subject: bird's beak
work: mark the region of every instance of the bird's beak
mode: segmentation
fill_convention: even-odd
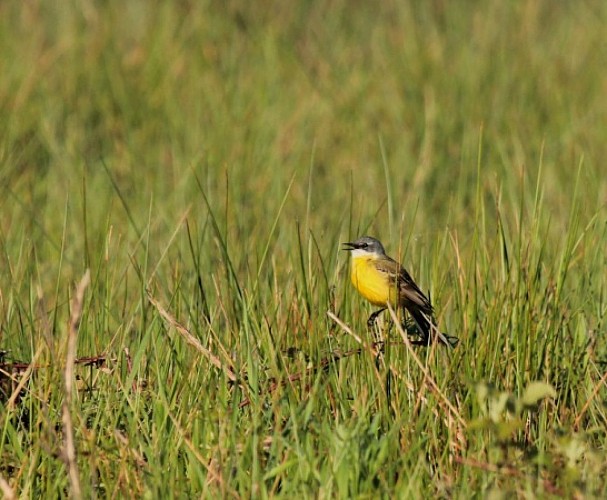
[[[344,243],[343,244],[344,248],[342,248],[342,250],[347,251],[351,251],[357,248],[357,247],[354,243],[348,242]]]

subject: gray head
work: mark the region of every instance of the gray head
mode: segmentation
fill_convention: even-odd
[[[364,236],[353,242],[344,243],[345,248],[342,250],[350,251],[354,251],[359,250],[363,252],[373,253],[381,255],[385,255],[385,251],[383,246],[380,241],[372,237],[368,236]]]

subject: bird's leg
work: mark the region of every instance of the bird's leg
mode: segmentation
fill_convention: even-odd
[[[426,337],[425,340],[423,333],[418,326],[412,317],[409,317],[406,310],[403,307],[403,315],[404,319],[401,323],[401,327],[410,339],[414,338],[417,340],[411,340],[412,345],[428,345],[428,341]]]
[[[404,312],[403,313],[404,318],[401,323],[401,327],[405,333],[409,336],[416,335],[418,335],[419,332],[413,320],[406,316]]]
[[[367,325],[369,329],[373,329],[374,326],[378,316],[384,311],[387,309],[385,307],[376,311],[369,316],[367,323]]]

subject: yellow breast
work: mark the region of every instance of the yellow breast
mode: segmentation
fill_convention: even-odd
[[[376,306],[385,306],[389,302],[396,308],[396,290],[394,284],[391,284],[386,274],[377,270],[374,264],[375,258],[371,257],[363,256],[361,257],[353,257],[351,260],[351,279],[352,283],[357,290],[363,297]]]

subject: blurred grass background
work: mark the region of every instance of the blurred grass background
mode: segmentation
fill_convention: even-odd
[[[111,375],[81,373],[90,385],[76,406],[81,471],[91,492],[188,496],[193,494],[355,496],[377,491],[411,497],[422,491],[435,496],[503,488],[506,492],[542,491],[544,478],[562,493],[600,494],[605,488],[589,477],[605,467],[604,361],[607,115],[607,6],[601,1],[374,2],[116,1],[31,1],[0,4],[0,345],[13,360],[30,361],[36,352],[49,367],[32,377],[21,409],[3,406],[2,474],[18,493],[64,492],[69,482],[55,453],[53,408],[61,408],[61,367],[50,362],[61,355],[73,284],[90,268],[92,277],[79,338],[78,356],[108,355]],[[361,333],[369,310],[351,291],[339,244],[365,233],[379,237],[433,296],[441,326],[462,338],[457,352],[434,359],[437,380],[467,421],[479,417],[473,384],[485,379],[518,396],[532,379],[551,383],[559,395],[533,440],[529,428],[516,429],[537,452],[492,459],[487,434],[470,436],[460,455],[484,462],[481,468],[454,462],[452,428],[428,430],[435,418],[432,405],[415,412],[415,388],[425,383],[402,348],[392,363],[404,377],[393,401],[385,396],[372,359],[347,359],[295,390],[287,387],[271,408],[261,399],[238,411],[238,391],[185,344],[173,337],[145,296],[148,290],[213,351],[223,348],[254,394],[287,373],[301,370],[351,341],[325,314],[329,309]],[[590,448],[600,458],[575,462],[573,480],[555,448],[557,426],[576,439],[581,416]],[[505,463],[521,470],[511,490],[498,468]],[[294,346],[302,353],[291,370],[280,352]],[[315,437],[291,441],[304,429]],[[133,366],[128,368],[124,347],[131,351]]]

